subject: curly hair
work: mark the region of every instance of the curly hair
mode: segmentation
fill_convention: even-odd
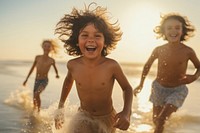
[[[102,51],[101,54],[104,56],[108,55],[112,49],[113,50],[116,46],[117,42],[121,40],[122,33],[119,26],[117,21],[114,23],[110,23],[109,20],[110,19],[107,14],[107,8],[104,8],[100,6],[96,6],[96,2],[95,4],[93,1],[87,8],[85,5],[85,10],[81,10],[79,11],[75,8],[74,7],[71,13],[72,14],[65,14],[65,16],[57,23],[55,31],[55,34],[58,34],[61,41],[64,42],[64,47],[69,55],[77,56],[82,55],[80,49],[77,45],[78,41],[78,37],[81,30],[86,27],[88,23],[93,23],[95,27],[96,28],[101,32],[103,33],[105,40],[105,47]],[[91,5],[95,5],[95,9],[91,9]]]
[[[168,40],[167,39],[164,33],[164,26],[166,21],[172,19],[177,20],[182,23],[183,34],[182,35],[180,39],[180,41],[185,41],[189,39],[190,37],[194,36],[195,27],[192,25],[186,16],[182,16],[177,13],[170,13],[168,14],[159,16],[161,17],[161,20],[160,25],[155,27],[154,31],[157,35],[157,38],[163,38],[164,40]]]

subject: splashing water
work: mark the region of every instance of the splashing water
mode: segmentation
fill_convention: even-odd
[[[31,90],[28,88],[22,87],[20,87],[17,89],[13,92],[12,91],[10,95],[4,102],[4,103],[13,107],[15,107],[21,109],[31,110],[32,108],[32,99],[30,95],[31,95]]]
[[[21,126],[22,124],[21,133],[67,133],[66,131],[70,122],[72,118],[76,113],[79,106],[78,104],[71,104],[68,99],[65,104],[65,119],[64,117],[65,122],[62,129],[56,130],[55,127],[54,118],[57,110],[58,104],[58,102],[55,102],[48,106],[48,108],[41,108],[41,110],[39,114],[35,112],[32,111],[33,106],[32,99],[32,92],[30,88],[19,87],[19,88],[10,93],[10,95],[3,103],[7,105],[23,111],[22,118],[20,121]],[[150,86],[150,82],[147,81],[146,86],[144,86],[144,89],[138,96],[135,100],[132,114],[131,119],[131,123],[130,128],[126,131],[117,130],[117,133],[153,133],[154,127],[152,122],[152,118],[151,103],[148,102],[148,96],[150,93],[150,89],[147,87]],[[191,130],[187,130],[191,127],[194,129],[198,127],[198,123],[200,123],[200,117],[193,116],[185,114],[187,113],[183,111],[179,111],[179,113],[175,115],[172,116],[166,123],[166,129],[164,133],[174,133],[178,132],[182,130],[183,132],[187,131],[191,133],[196,133],[196,132]],[[184,127],[186,127],[186,129],[180,129]]]

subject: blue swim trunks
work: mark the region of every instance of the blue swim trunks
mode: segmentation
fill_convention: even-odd
[[[165,104],[171,104],[177,107],[178,108],[180,108],[182,106],[185,99],[188,94],[188,89],[186,85],[182,85],[175,87],[165,87],[161,85],[156,81],[154,81],[153,80],[151,93],[150,97],[150,101],[156,106],[163,106]]]
[[[34,88],[34,92],[41,91],[43,90],[39,90],[40,85],[41,86],[44,88],[47,86],[48,82],[48,78],[46,79],[36,79],[35,81]]]

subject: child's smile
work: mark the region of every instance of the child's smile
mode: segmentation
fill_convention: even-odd
[[[176,42],[180,41],[180,40],[182,33],[182,26],[181,22],[177,21],[179,20],[170,19],[165,22],[164,32],[165,30],[165,35],[168,41],[171,42]]]
[[[79,41],[78,45],[84,57],[91,58],[95,58],[101,56],[101,53],[103,49],[104,45],[104,39],[105,41],[103,33],[99,32],[99,30],[94,26],[95,25],[91,23],[89,24],[81,31],[80,32],[78,40],[78,43]]]
[[[97,47],[93,45],[89,44],[87,45],[86,43],[86,50],[89,52],[94,52],[95,51]]]

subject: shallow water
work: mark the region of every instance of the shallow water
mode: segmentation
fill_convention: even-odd
[[[55,130],[54,123],[54,117],[61,91],[62,84],[66,73],[65,63],[58,63],[58,69],[60,73],[61,78],[56,80],[55,76],[54,71],[50,69],[49,79],[49,83],[45,91],[41,94],[42,104],[42,108],[39,116],[32,111],[32,89],[34,81],[34,75],[33,73],[29,79],[28,84],[25,88],[21,85],[23,82],[32,64],[29,62],[5,61],[1,61],[0,68],[0,82],[1,87],[0,100],[1,100],[0,107],[0,133],[64,133],[64,128],[60,130]],[[198,133],[200,130],[200,116],[199,112],[200,108],[199,103],[200,99],[199,95],[200,91],[200,82],[198,81],[188,85],[189,90],[189,94],[185,101],[184,105],[175,113],[172,116],[166,124],[166,128],[165,133]],[[148,100],[150,92],[150,86],[155,74],[153,69],[151,72],[150,76],[147,77],[144,88],[138,97],[134,97],[133,102],[132,114],[131,121],[131,125],[128,131],[116,131],[119,133],[153,133],[153,126],[151,117],[152,113],[152,104]],[[79,105],[78,98],[76,92],[74,85],[66,102],[65,109],[65,129],[67,124],[76,111]],[[130,82],[134,88],[139,83],[139,79],[142,69],[142,65],[130,65],[126,66],[122,65],[124,71],[127,75]],[[114,88],[113,99],[114,106],[118,112],[120,111],[123,104],[121,90],[118,84],[116,83]]]

